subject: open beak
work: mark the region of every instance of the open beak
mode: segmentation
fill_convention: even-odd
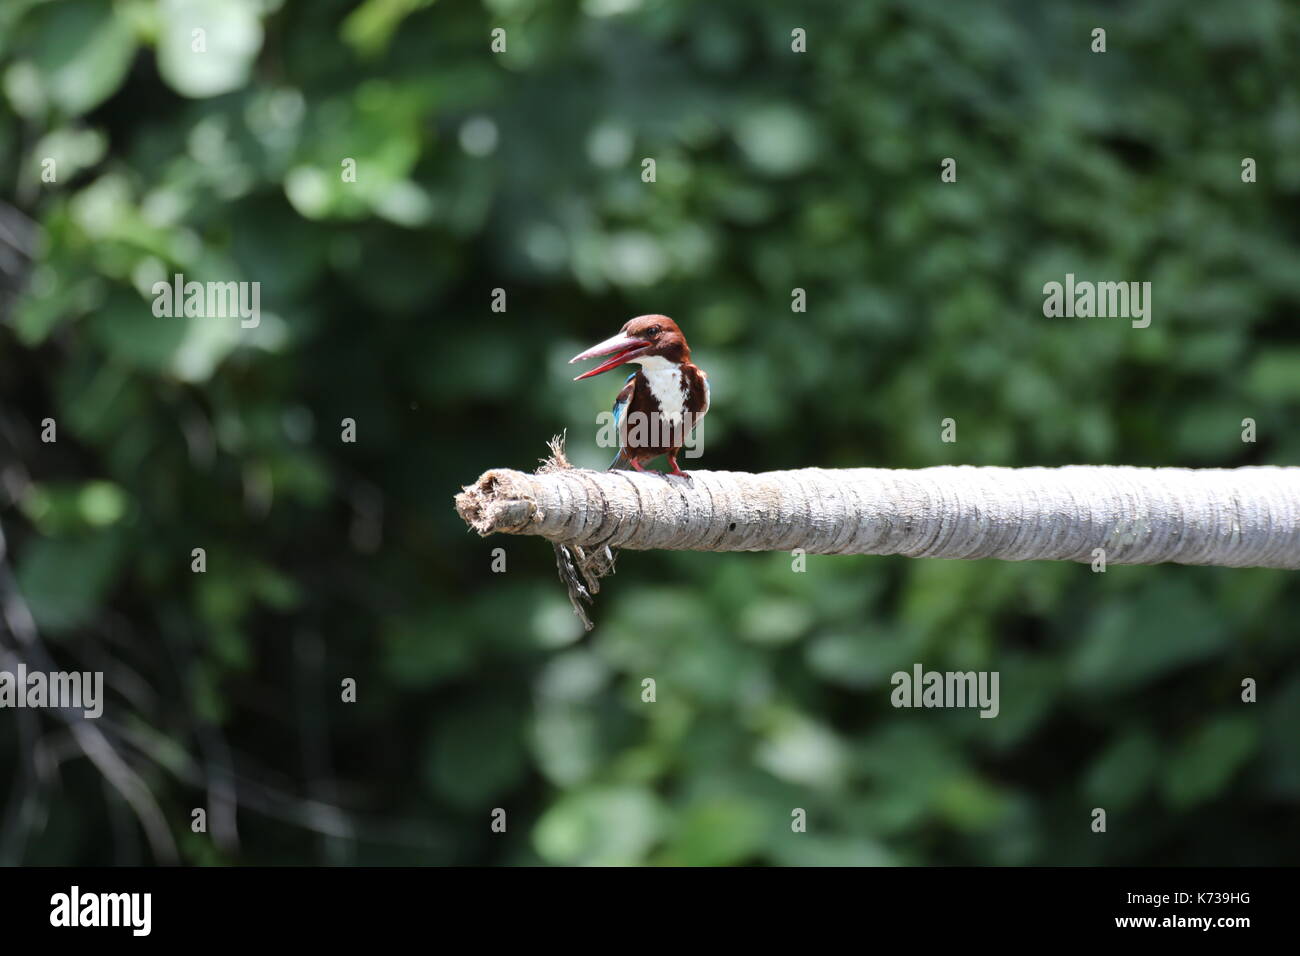
[[[570,365],[579,361],[607,355],[612,356],[609,360],[576,377],[575,381],[598,375],[625,363],[649,348],[650,344],[643,340],[620,333],[571,358]]]

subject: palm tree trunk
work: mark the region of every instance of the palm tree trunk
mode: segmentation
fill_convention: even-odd
[[[914,470],[813,468],[760,474],[696,471],[687,479],[632,473],[563,469],[534,474],[502,469],[489,471],[455,497],[458,512],[477,533],[532,534],[589,551],[596,547],[717,551],[794,551],[815,554],[895,554],[913,557],[1094,562],[1101,556],[1107,564],[1180,564],[1300,569],[1300,467],[1249,467],[1228,470],[1086,466],[1027,468],[948,466]]]

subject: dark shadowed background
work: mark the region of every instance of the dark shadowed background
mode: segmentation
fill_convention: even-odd
[[[532,467],[561,430],[577,464],[605,466],[594,433],[622,375],[574,384],[567,358],[642,312],[676,317],[713,385],[704,456],[683,466],[752,471],[803,466],[1300,464],[1300,225],[1300,10],[1288,3],[756,3],[343,0],[9,0],[0,9],[0,579],[4,657],[105,672],[109,699],[92,738],[47,712],[0,710],[0,863],[106,863],[178,858],[190,863],[1019,864],[1292,862],[1300,775],[1300,589],[1292,572],[1218,569],[815,557],[797,574],[787,554],[624,553],[584,639],[540,538],[476,538],[453,512],[452,494],[491,466]],[[891,708],[889,674],[919,661],[928,668],[1000,671],[1001,716]],[[1152,282],[1152,320],[1044,318],[1042,286],[1065,277]],[[262,321],[155,317],[151,285],[178,272],[190,280],[260,282]],[[1259,703],[1240,702],[1245,677],[1259,681]],[[1094,806],[1108,810],[1108,833],[1090,831]],[[808,833],[791,833],[792,809],[807,810]],[[957,159],[957,182],[939,181],[944,157]],[[642,678],[657,680],[657,702],[641,702]]]

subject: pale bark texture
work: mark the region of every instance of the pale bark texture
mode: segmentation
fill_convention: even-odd
[[[970,559],[1094,561],[1100,548],[1107,564],[1179,564],[1300,569],[1300,467],[1252,467],[1227,470],[1083,466],[1036,468],[946,466],[914,470],[817,468],[761,473],[694,471],[689,479],[631,472],[560,469],[534,474],[502,469],[489,471],[455,498],[459,513],[476,532],[539,535],[561,544],[592,548],[721,551],[804,551],[811,554],[867,554]]]

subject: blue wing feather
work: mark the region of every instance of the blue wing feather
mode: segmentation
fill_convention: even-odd
[[[631,383],[637,373],[633,372],[625,381],[624,388],[620,390],[612,409],[616,434],[619,434],[619,430],[621,419],[630,403],[632,392]],[[621,448],[607,470],[613,470],[621,464],[627,464],[627,460]]]
[[[620,391],[612,408],[615,426],[618,427],[621,419],[630,401],[631,393],[626,389],[626,385],[631,382],[637,373],[633,372],[625,381],[625,388]]]

